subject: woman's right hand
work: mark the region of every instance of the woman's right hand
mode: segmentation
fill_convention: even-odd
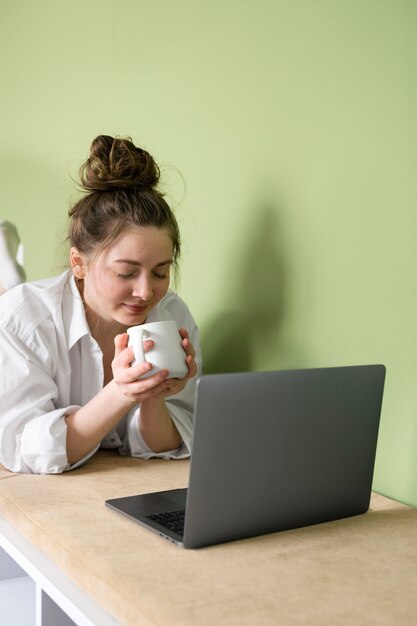
[[[113,382],[121,394],[134,405],[150,398],[159,396],[164,394],[169,385],[168,380],[169,370],[162,370],[145,378],[140,378],[146,373],[152,370],[152,365],[147,362],[131,366],[131,363],[134,359],[134,352],[132,347],[128,347],[128,333],[123,333],[115,337],[115,355],[112,362]],[[153,345],[153,341],[149,340],[144,343],[144,352],[148,351]]]
[[[127,346],[129,336],[125,333],[115,337],[115,353],[112,363],[113,378],[104,388],[82,407],[65,417],[67,428],[67,457],[70,464],[74,463],[81,459],[96,446],[100,443],[105,436],[116,426],[124,415],[137,404],[149,400],[151,405],[156,405],[156,410],[152,414],[152,425],[155,421],[154,417],[158,417],[161,407],[166,408],[162,401],[163,395],[169,387],[168,370],[161,371],[144,379],[140,378],[143,374],[152,370],[152,366],[147,362],[131,367],[130,364],[134,358],[133,349]],[[178,443],[178,432],[174,430],[174,437],[169,440],[167,445]],[[145,352],[154,342],[145,343]],[[155,440],[160,441],[158,432]],[[165,429],[167,420],[162,422]]]

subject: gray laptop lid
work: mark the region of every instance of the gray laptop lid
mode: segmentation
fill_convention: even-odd
[[[213,375],[203,376],[198,383],[193,446],[183,542],[185,547],[197,547],[341,518],[366,512],[369,506],[385,375],[385,367],[380,365]]]
[[[105,504],[177,544],[192,548],[333,520],[366,512],[369,506],[385,375],[385,368],[381,365],[358,366],[302,370],[210,375],[201,377],[197,385],[193,448],[188,488],[129,496],[107,500]],[[185,528],[180,532],[170,514],[178,515],[185,508]]]

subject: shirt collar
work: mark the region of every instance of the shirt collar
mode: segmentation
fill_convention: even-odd
[[[86,317],[83,302],[80,293],[76,284],[74,275],[68,271],[63,292],[63,316],[66,338],[68,349],[71,349],[80,338],[86,335],[91,335]]]

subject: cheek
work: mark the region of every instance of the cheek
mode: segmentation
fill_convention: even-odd
[[[131,293],[131,287],[128,285],[123,283],[119,284],[111,283],[113,284],[109,284],[107,292],[109,296],[112,300],[122,300]]]
[[[98,295],[102,300],[106,301],[112,301],[118,299],[126,293],[127,289],[126,285],[120,282],[120,284],[116,281],[106,276],[99,276],[96,282],[96,291]]]
[[[169,288],[169,281],[165,281],[167,282],[160,283],[155,287],[154,292],[155,297],[158,301],[162,299],[165,295],[167,292]]]

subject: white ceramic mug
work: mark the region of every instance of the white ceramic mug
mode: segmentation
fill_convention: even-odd
[[[163,369],[168,369],[169,373],[169,378],[183,378],[188,372],[188,367],[185,360],[186,354],[181,344],[182,340],[176,321],[159,321],[132,327],[127,330],[129,337],[128,345],[133,347],[135,358],[131,365],[143,363],[146,361],[152,363],[153,369],[143,375],[142,378],[150,376]],[[154,345],[150,350],[145,353],[143,346],[143,341],[150,339],[154,341]]]

